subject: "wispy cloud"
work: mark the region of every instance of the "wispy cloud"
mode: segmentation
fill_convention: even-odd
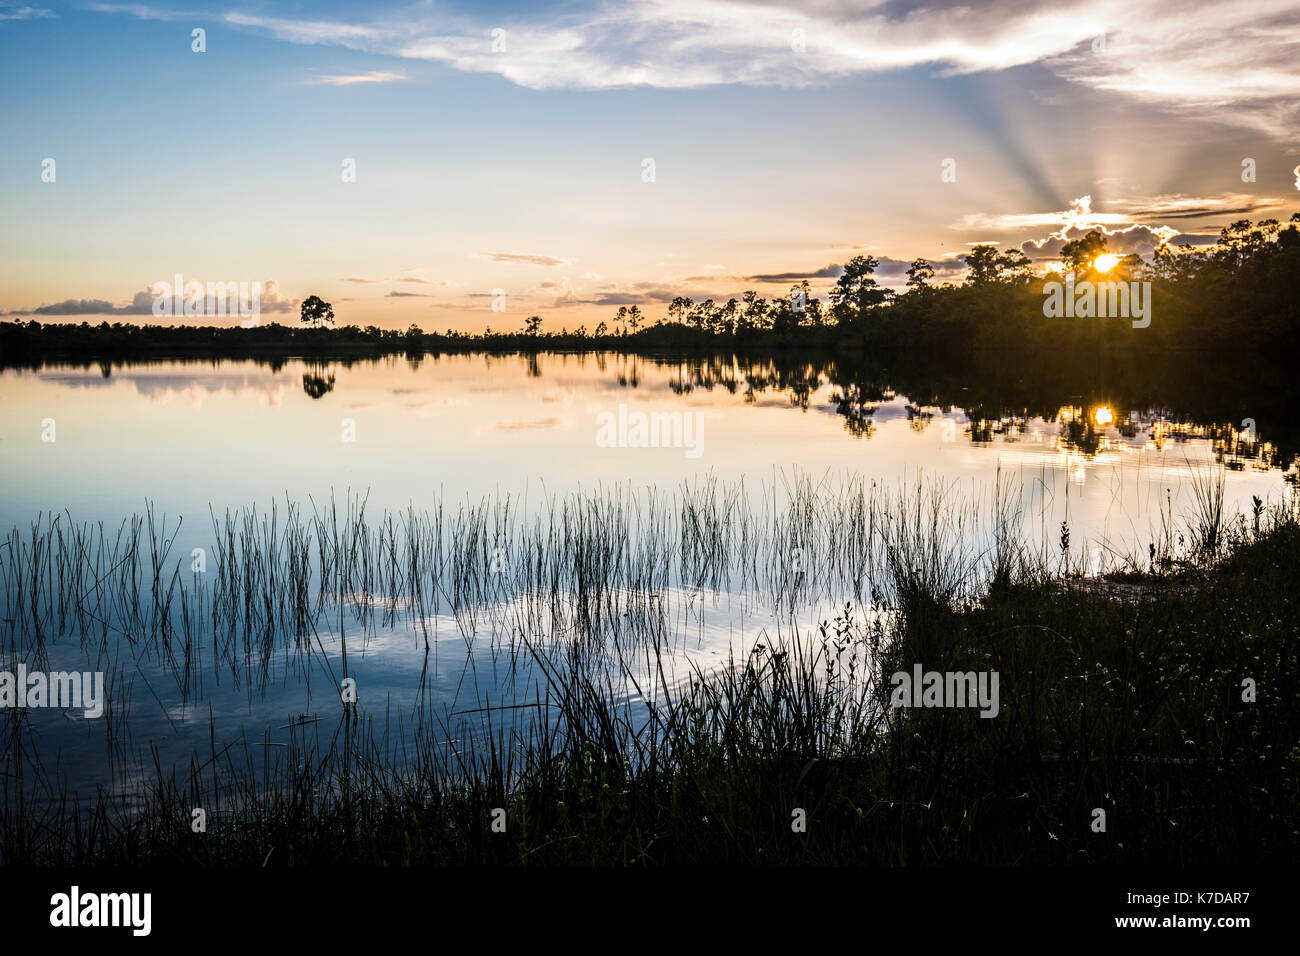
[[[532,89],[606,89],[637,86],[688,88],[714,85],[797,86],[823,83],[847,76],[928,66],[945,77],[1038,64],[1075,84],[1203,117],[1251,126],[1278,135],[1295,129],[1300,112],[1300,32],[1295,27],[1300,0],[1065,0],[1049,5],[1022,3],[933,3],[908,11],[894,3],[823,0],[633,0],[629,3],[486,21],[403,12],[362,22],[225,13],[227,25],[264,31],[289,43],[337,45],[368,53],[443,63],[461,71],[493,73]],[[103,5],[96,8],[149,19],[171,15],[153,7]],[[493,28],[506,31],[494,44]]]
[[[400,273],[382,278],[375,278],[359,275],[355,275],[343,277],[343,281],[358,284],[382,284],[390,282],[396,282],[416,284],[446,288],[455,285],[452,281],[444,279],[432,279],[416,273],[424,272],[427,270],[405,270]]]
[[[297,20],[249,15],[237,12],[231,12],[224,15],[224,21],[230,25],[266,30],[279,39],[302,44],[336,44],[370,52],[392,52],[391,47],[400,37],[403,27],[398,23],[382,26],[363,25],[321,20]]]
[[[310,79],[308,83],[317,85],[346,86],[360,84],[387,83],[407,80],[406,74],[378,71],[373,71],[363,74],[324,75]]]
[[[770,274],[757,274],[744,277],[750,281],[765,283],[790,282],[797,282],[805,279],[824,278],[838,278],[843,272],[842,266],[835,264],[830,264],[819,269],[808,271],[799,271]]]
[[[966,215],[954,225],[954,229],[1005,232],[1056,226],[1068,229],[1086,229],[1221,216],[1249,217],[1284,208],[1287,204],[1285,200],[1275,197],[1259,197],[1242,194],[1227,193],[1213,197],[1174,195],[1111,200],[1106,203],[1108,212],[1093,211],[1091,195],[1076,198],[1068,209],[1059,211],[1005,214],[977,213]]]
[[[131,3],[124,4],[104,3],[90,3],[87,8],[92,11],[101,13],[131,16],[143,20],[177,20],[183,18],[192,18],[196,15],[181,11],[164,9],[143,4]]]
[[[524,264],[551,267],[569,264],[571,260],[548,255],[509,253],[477,253],[477,257],[491,262]]]
[[[55,18],[56,14],[48,9],[36,8],[29,6],[17,6],[13,4],[0,2],[0,21],[34,20]]]

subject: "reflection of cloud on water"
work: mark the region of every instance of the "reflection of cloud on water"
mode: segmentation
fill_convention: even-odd
[[[892,400],[876,405],[872,417],[877,424],[896,420],[907,420],[909,416],[908,409],[909,401],[903,396],[898,396]],[[835,406],[829,406],[832,410]]]
[[[234,397],[254,396],[260,405],[282,406],[285,389],[297,385],[290,371],[231,374],[213,373],[197,375],[180,372],[115,372],[107,378],[96,368],[82,372],[63,371],[36,373],[39,380],[75,389],[96,389],[129,385],[141,396],[158,405],[167,405],[179,397],[186,397],[193,408],[201,408],[207,398],[220,393],[226,393]]]
[[[491,426],[497,430],[515,431],[524,430],[540,430],[560,428],[570,424],[567,420],[555,417],[524,420],[500,421]],[[475,429],[476,434],[482,429]]]

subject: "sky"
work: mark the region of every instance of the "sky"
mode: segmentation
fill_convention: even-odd
[[[936,261],[940,279],[961,279],[961,256],[980,241],[1021,248],[1041,265],[1090,228],[1103,228],[1112,251],[1149,255],[1160,241],[1206,245],[1234,219],[1289,218],[1300,202],[1300,0],[1060,0],[1049,3],[644,0],[622,3],[46,3],[0,0],[0,310],[5,320],[152,322],[155,282],[260,283],[262,321],[296,322],[300,300],[313,293],[333,303],[338,323],[445,330],[515,329],[536,313],[546,329],[593,327],[626,304],[659,318],[674,295],[722,301],[751,289],[778,297],[804,277],[822,298],[853,255],[876,255],[883,283],[899,287],[912,258]]]

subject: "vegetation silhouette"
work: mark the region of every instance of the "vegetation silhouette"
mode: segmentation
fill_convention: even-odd
[[[300,320],[303,324],[315,327],[328,324],[332,325],[334,321],[334,312],[331,304],[324,301],[316,295],[310,295],[302,302]]]
[[[1057,268],[1039,277],[1022,251],[977,244],[964,258],[969,271],[963,283],[933,284],[935,266],[923,258],[912,261],[903,293],[879,285],[875,256],[856,256],[845,264],[824,306],[804,279],[787,296],[770,300],[752,290],[722,303],[679,296],[669,303],[666,316],[649,325],[639,305],[623,306],[589,333],[586,328],[543,331],[540,316],[530,316],[518,332],[431,332],[412,324],[406,331],[349,325],[333,329],[333,308],[314,294],[302,302],[302,329],[271,323],[252,328],[166,327],[117,323],[43,324],[38,320],[0,322],[0,365],[30,366],[43,360],[203,356],[214,357],[324,356],[533,351],[615,350],[642,353],[736,351],[767,353],[801,350],[842,355],[907,350],[962,363],[989,355],[1041,358],[1062,353],[1080,357],[1182,350],[1203,351],[1202,363],[1214,363],[1226,350],[1294,358],[1300,336],[1300,219],[1298,212],[1285,227],[1277,220],[1240,220],[1224,227],[1212,248],[1161,245],[1150,259],[1109,254],[1105,235],[1096,230],[1065,245]],[[1128,317],[1050,319],[1044,315],[1045,289],[1068,273],[1076,281],[1151,282],[1151,326],[1135,329]]]

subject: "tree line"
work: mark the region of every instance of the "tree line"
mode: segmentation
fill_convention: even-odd
[[[1196,349],[1293,353],[1300,335],[1300,219],[1298,212],[1285,225],[1276,219],[1240,220],[1224,227],[1213,246],[1161,245],[1150,259],[1109,253],[1106,234],[1097,229],[1064,245],[1055,267],[1040,276],[1024,251],[980,244],[965,255],[965,281],[935,283],[936,265],[920,257],[910,263],[903,292],[879,284],[877,257],[859,254],[846,262],[823,304],[806,279],[793,285],[786,296],[767,298],[752,290],[723,301],[677,296],[667,304],[666,313],[653,322],[640,305],[625,305],[594,327],[544,329],[541,316],[529,316],[517,331],[488,330],[479,334],[425,331],[414,324],[404,331],[352,325],[335,328],[332,305],[313,295],[302,302],[300,329],[272,323],[247,329],[123,324],[43,324],[36,320],[0,322],[0,349],[9,364],[54,357],[130,357],[134,355],[208,354],[234,357],[272,353],[303,354],[612,348],[631,350],[787,349],[800,348],[846,351],[917,349],[956,356],[989,351]],[[1153,322],[1137,330],[1124,318],[1046,318],[1042,307],[1047,284],[1067,278],[1077,282],[1151,282]]]

